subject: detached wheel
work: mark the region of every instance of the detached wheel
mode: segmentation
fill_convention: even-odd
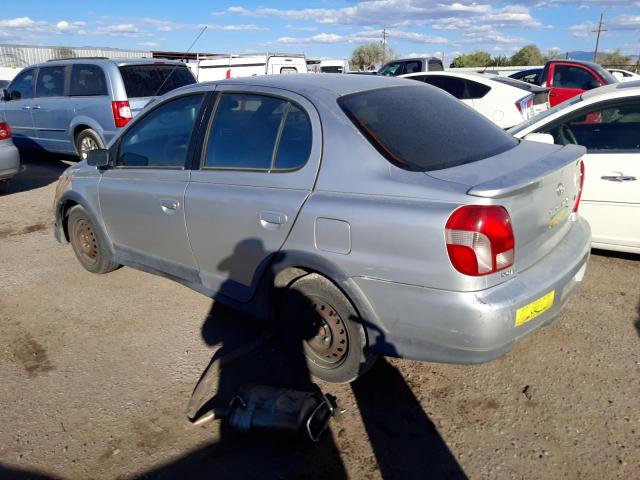
[[[326,278],[316,274],[310,274],[299,279],[292,283],[285,292],[282,300],[281,319],[285,339],[295,358],[304,358],[309,372],[316,377],[331,383],[347,383],[353,381],[365,372],[375,359],[364,352],[367,343],[365,332],[357,312],[342,292]]]
[[[81,265],[87,270],[93,273],[102,274],[110,272],[118,268],[120,266],[111,260],[108,253],[102,244],[95,228],[92,222],[84,209],[79,205],[73,207],[69,212],[67,225],[71,244],[75,254]]]
[[[81,160],[86,160],[89,151],[97,149],[104,148],[104,145],[100,137],[97,132],[92,129],[84,129],[77,134],[75,140],[75,144],[77,153]]]

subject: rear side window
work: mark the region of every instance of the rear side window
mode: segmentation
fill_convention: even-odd
[[[476,82],[470,80],[466,80],[467,85],[467,89],[466,93],[465,98],[470,99],[478,99],[484,97],[491,89],[489,86]]]
[[[230,93],[223,94],[218,104],[208,138],[204,168],[216,168],[246,170],[290,170],[298,168],[306,163],[310,152],[312,137],[310,121],[303,110],[284,99],[263,95]]]
[[[441,61],[433,59],[428,61],[428,71],[444,71],[443,65]]]
[[[106,82],[103,69],[96,65],[85,65],[77,64],[72,67],[70,86],[70,90],[69,94],[72,96],[99,96],[108,94]]]
[[[439,88],[454,96],[456,99],[466,99],[466,83],[464,79],[454,77],[440,76],[425,76],[424,81],[429,84]]]
[[[506,151],[516,146],[518,141],[481,115],[438,90],[419,85],[411,86],[381,88],[341,97],[338,102],[342,109],[361,132],[384,157],[398,167],[415,171],[429,171],[453,167],[483,159]]]
[[[63,66],[54,66],[52,67],[41,67],[38,73],[36,87],[36,97],[56,97],[64,95],[65,74],[66,68]]]
[[[128,97],[132,98],[149,97],[163,94],[180,87],[196,83],[195,79],[187,67],[171,65],[160,65],[153,64],[149,65],[135,65],[123,66],[119,68]]]
[[[405,69],[403,73],[407,74],[412,73],[416,73],[422,71],[422,65],[421,61],[410,61],[405,63]]]

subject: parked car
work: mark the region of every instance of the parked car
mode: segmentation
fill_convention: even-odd
[[[198,81],[201,82],[261,75],[307,73],[306,57],[302,54],[268,54],[244,54],[222,55],[200,60],[198,64]]]
[[[533,102],[533,114],[536,115],[545,111],[549,108],[549,89],[544,87],[512,78],[493,74],[484,75],[496,82],[502,83],[529,92],[534,95]]]
[[[636,81],[640,80],[640,74],[635,73],[627,70],[614,68],[608,70],[617,80],[621,82]]]
[[[494,80],[491,76],[475,73],[444,71],[442,72],[428,72],[405,75],[401,77],[426,83],[442,89],[480,113],[504,129],[512,127],[534,116],[534,104],[535,94],[518,87]]]
[[[541,84],[539,80],[544,68],[535,68],[533,69],[529,69],[517,72],[508,76],[511,78],[525,82],[531,84],[537,85]]]
[[[578,144],[588,148],[584,158],[586,177],[581,204],[581,214],[590,222],[593,232],[593,246],[601,249],[640,253],[640,82],[630,82],[606,86],[580,95],[511,130],[516,137],[525,138],[532,133],[550,133],[554,142],[561,145]]]
[[[572,60],[550,60],[545,66],[538,80],[538,84],[549,88],[550,105],[552,107],[585,91],[597,88],[610,84],[617,83],[616,78],[609,72],[599,65],[591,62]]]
[[[16,146],[20,148],[33,148],[65,154],[76,154],[85,159],[89,150],[104,147],[154,96],[163,94],[175,88],[197,82],[183,62],[141,59],[75,58],[66,60],[51,61],[25,68],[20,72],[6,89],[0,107],[0,121],[4,120],[11,125]]]
[[[266,319],[276,304],[283,332],[306,331],[304,349],[311,373],[330,382],[348,382],[360,375],[378,354],[441,362],[476,363],[491,360],[509,351],[515,341],[552,321],[582,282],[590,249],[589,225],[578,214],[583,148],[519,141],[447,94],[428,85],[377,76],[337,75],[276,75],[189,86],[164,95],[139,116],[105,149],[90,152],[88,159],[69,168],[60,178],[54,205],[57,239],[71,244],[80,263],[91,272],[106,273],[124,264],[172,278],[221,302]]]
[[[388,62],[379,69],[377,73],[378,75],[387,76],[399,76],[419,72],[442,71],[444,70],[443,64],[441,59],[436,57],[422,57],[420,58],[410,58],[393,60]]]
[[[11,130],[9,125],[5,122],[0,122],[0,185],[10,179],[19,172],[20,166],[20,161],[19,152],[13,143],[11,137]]]

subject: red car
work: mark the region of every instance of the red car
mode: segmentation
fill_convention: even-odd
[[[550,106],[552,107],[585,91],[609,84],[618,82],[616,78],[609,72],[599,65],[591,62],[571,60],[552,60],[546,63],[539,81],[539,85],[549,87],[549,98]]]

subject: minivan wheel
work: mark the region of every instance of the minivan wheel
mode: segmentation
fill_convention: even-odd
[[[78,260],[85,269],[93,273],[102,274],[107,273],[119,268],[119,265],[111,260],[108,253],[105,249],[93,224],[86,212],[81,206],[77,205],[69,211],[67,224],[71,245]]]
[[[75,142],[76,150],[81,160],[86,160],[88,152],[92,150],[104,148],[104,145],[99,135],[92,129],[87,128],[81,131],[76,135]]]
[[[319,274],[309,274],[293,282],[283,294],[281,309],[281,322],[284,338],[295,359],[303,357],[309,372],[318,378],[333,383],[348,383],[362,375],[372,364],[375,358],[365,353],[365,348],[367,344],[365,332],[357,312],[345,295],[329,280]]]

